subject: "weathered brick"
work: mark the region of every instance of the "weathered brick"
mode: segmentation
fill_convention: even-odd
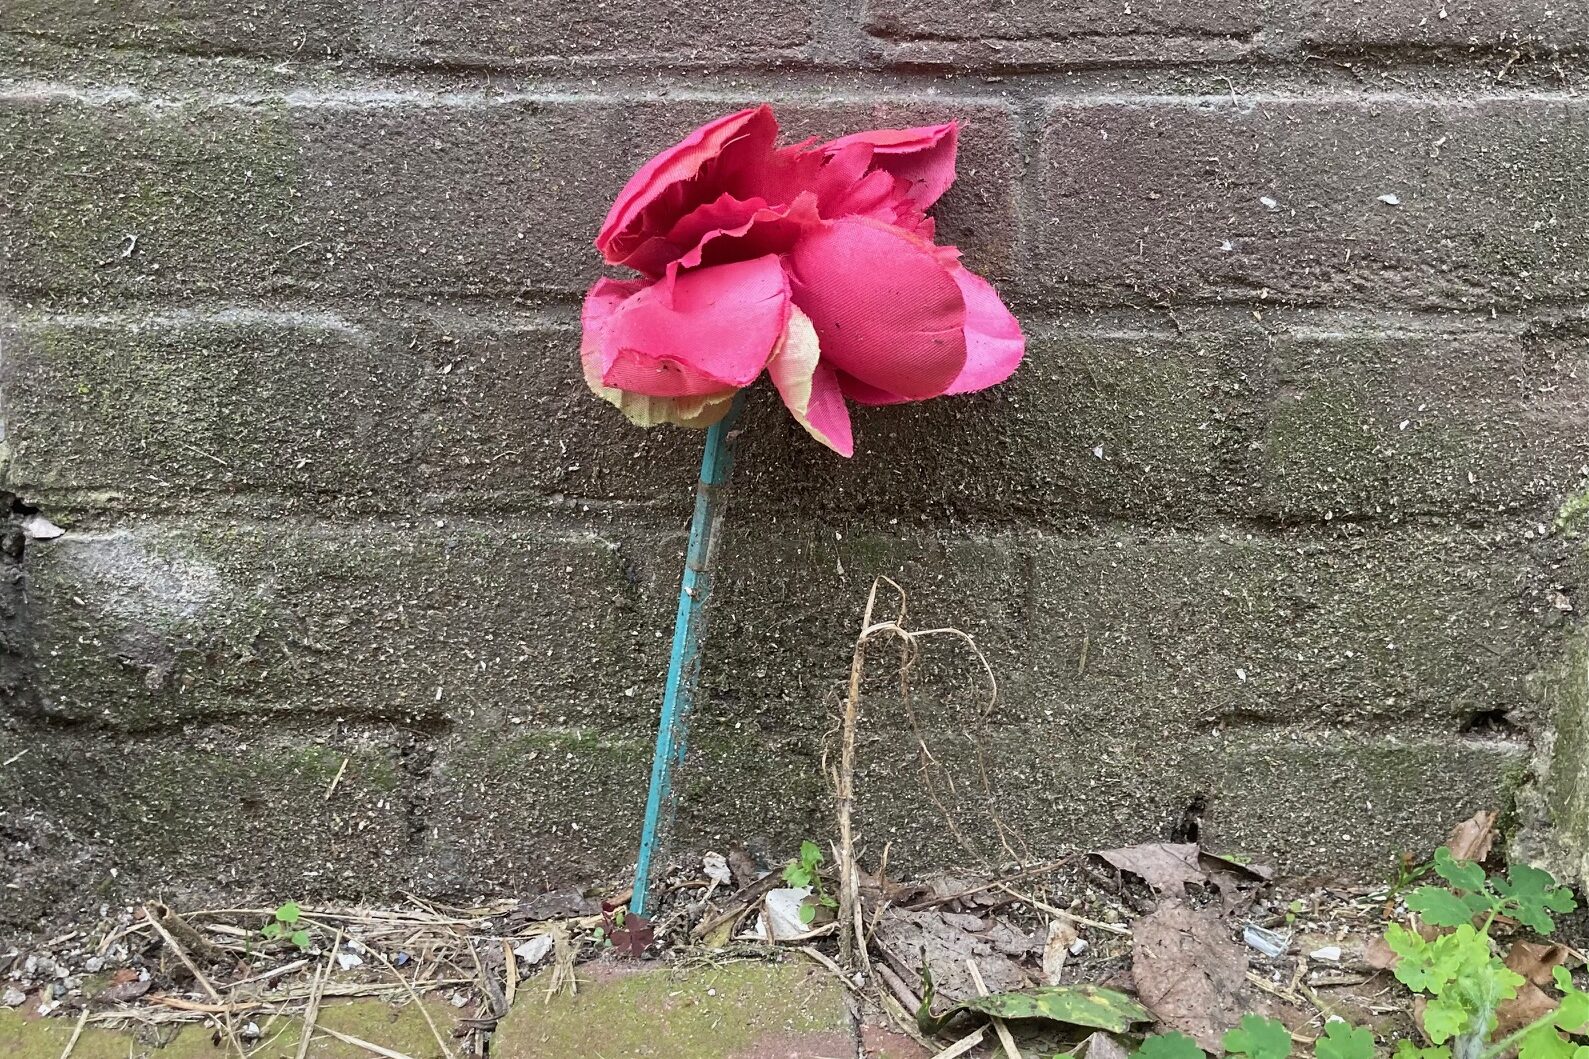
[[[1549,725],[1537,743],[1535,774],[1539,779],[1527,798],[1529,830],[1525,839],[1532,853],[1542,853],[1561,877],[1589,881],[1589,636],[1580,628],[1562,657],[1540,672],[1539,686]],[[1581,607],[1589,582],[1582,581],[1569,587]],[[1582,554],[1584,572],[1589,574],[1589,548]]]
[[[1027,571],[1024,555],[1011,541],[907,529],[847,531],[784,516],[767,526],[748,516],[732,521],[719,551],[710,652],[703,670],[703,694],[697,706],[704,722],[734,733],[824,732],[831,724],[833,704],[826,692],[844,686],[860,618],[874,577],[889,576],[907,591],[910,626],[924,628],[954,625],[975,636],[997,673],[1019,682],[1026,633]],[[977,659],[956,642],[944,641],[928,653],[943,664],[917,675],[918,692],[925,698],[981,703],[988,689]],[[897,597],[885,586],[878,595],[877,620],[896,614]],[[887,644],[876,650],[885,669],[896,661]]]
[[[403,350],[385,346],[366,329],[334,314],[234,310],[207,314],[149,314],[114,318],[38,317],[17,325],[3,368],[9,461],[4,472],[7,487],[45,505],[80,503],[85,498],[123,508],[187,500],[196,494],[249,494],[263,490],[299,498],[392,496],[410,505],[412,472],[420,451],[418,388],[422,364]]]
[[[158,111],[130,105],[107,105],[16,95],[0,102],[0,191],[7,208],[0,212],[0,258],[5,268],[3,293],[16,297],[55,292],[70,296],[105,292],[185,296],[223,291],[267,289],[293,241],[301,204],[298,186],[298,151],[282,108],[180,107]]]
[[[1135,321],[1115,329],[1106,321],[1069,317],[1049,319],[1032,312],[1024,319],[1028,357],[1011,380],[988,392],[884,408],[851,407],[857,455],[840,460],[810,440],[773,399],[753,402],[746,412],[747,430],[736,461],[736,503],[761,509],[795,508],[802,517],[880,524],[931,517],[934,521],[1075,528],[1091,517],[1120,515],[1151,520],[1203,519],[1210,510],[1240,509],[1249,491],[1240,476],[1228,473],[1254,435],[1262,401],[1259,343],[1231,338],[1212,327],[1182,336],[1169,326]]]
[[[1562,4],[1547,0],[1460,0],[1431,4],[1418,0],[1307,0],[1299,14],[1303,39],[1314,48],[1343,49],[1426,47],[1486,52],[1570,49],[1589,41],[1589,11],[1580,5]]]
[[[1033,289],[1066,301],[1257,298],[1303,303],[1483,306],[1580,297],[1589,291],[1589,234],[1569,220],[1589,210],[1589,189],[1576,176],[1588,145],[1589,107],[1572,98],[1525,97],[1439,103],[1395,97],[1308,99],[1247,96],[1058,103],[1048,113],[1040,196],[1029,279]]]
[[[705,434],[665,428],[640,430],[627,423],[618,411],[590,394],[579,367],[577,321],[525,319],[516,314],[471,307],[466,310],[425,312],[391,318],[382,332],[393,347],[412,351],[428,368],[422,394],[424,442],[417,483],[428,504],[442,510],[517,508],[565,498],[575,502],[620,500],[655,507],[680,515],[689,509]]]
[[[868,0],[865,10],[866,29],[882,38],[884,54],[893,61],[939,63],[951,58],[962,65],[988,67],[1115,62],[1203,61],[1238,58],[1247,53],[1266,16],[1265,6],[1255,0],[1221,3],[1211,0],[1151,0],[1126,6],[1097,2],[1065,5],[1026,0],[1012,3],[969,5],[946,0]]]
[[[489,728],[440,742],[429,770],[434,792],[426,819],[428,826],[414,873],[428,892],[476,893],[507,887],[519,892],[546,886],[582,885],[592,879],[609,877],[634,860],[650,765],[650,740],[643,729],[603,735],[574,728],[527,726],[521,729]]]
[[[26,928],[67,916],[75,906],[40,907],[41,898],[84,899],[90,910],[117,896],[139,900],[182,893],[276,900],[284,896],[379,895],[403,884],[404,870],[394,853],[408,847],[408,820],[402,741],[395,733],[318,731],[298,738],[245,727],[203,729],[181,728],[142,739],[115,739],[84,732],[0,730],[7,766],[0,800],[14,834],[37,836],[39,849],[25,863],[10,865],[27,888],[6,888],[0,900],[0,922]]]
[[[636,55],[665,55],[673,60],[727,59],[741,61],[800,47],[810,38],[812,9],[809,5],[772,3],[767,0],[737,0],[728,6],[710,7],[678,2],[639,6],[573,5],[553,0],[382,0],[372,6],[366,47],[385,61],[491,66],[566,63],[571,57],[614,58]]]
[[[1270,365],[1270,399],[1262,440],[1250,449],[1254,478],[1261,483],[1260,511],[1283,520],[1459,514],[1477,520],[1513,510],[1526,518],[1548,512],[1589,467],[1589,440],[1583,429],[1583,409],[1589,406],[1589,342],[1572,336],[1540,337],[1479,330],[1376,333],[1350,323],[1338,330],[1295,334],[1276,343]]]
[[[9,461],[2,476],[6,487],[55,512],[73,509],[165,509],[201,496],[230,510],[411,512],[419,505],[448,511],[540,508],[551,498],[687,503],[699,455],[700,435],[637,431],[588,393],[578,369],[576,325],[488,308],[433,309],[410,306],[385,314],[238,309],[75,316],[32,315],[12,322],[0,376],[5,388]]]
[[[427,770],[430,793],[424,818],[429,826],[416,873],[428,890],[462,894],[571,885],[618,876],[633,865],[651,765],[657,696],[646,701],[647,717],[628,731],[601,733],[575,728],[526,726],[470,732],[439,742]],[[743,842],[774,863],[821,826],[829,799],[818,763],[798,744],[707,723],[691,725],[687,762],[675,775],[678,815],[664,858]]]
[[[136,730],[204,718],[349,717],[426,724],[441,718],[495,725],[510,722],[627,726],[645,704],[624,691],[642,681],[653,630],[634,626],[635,593],[617,543],[581,532],[560,532],[536,526],[421,518],[393,525],[323,522],[149,524],[35,542],[28,548],[28,627],[31,632],[36,706],[46,716]]]
[[[0,9],[0,30],[69,43],[119,48],[138,47],[210,54],[289,55],[305,59],[349,50],[356,35],[358,5],[343,0],[46,0],[11,0]]]
[[[890,842],[890,863],[905,872],[956,862],[1040,857],[1067,849],[1164,839],[1189,815],[1199,821],[1204,845],[1294,871],[1336,870],[1353,874],[1379,871],[1400,849],[1426,849],[1458,821],[1483,808],[1506,804],[1526,768],[1526,748],[1521,744],[1414,737],[1402,739],[1357,733],[1334,735],[1290,729],[1212,735],[1144,729],[1134,717],[1117,714],[1106,732],[1083,734],[1067,720],[983,729],[978,735],[929,729],[921,738],[931,759],[924,765],[901,747],[898,733],[868,733],[861,742],[856,783],[860,827],[875,852]]]
[[[1129,708],[1131,725],[1171,739],[1177,730],[1278,723],[1449,733],[1528,706],[1527,675],[1556,649],[1548,572],[1523,550],[1520,531],[1405,531],[1395,533],[1208,537],[1184,534],[1052,542],[1039,550],[1035,559],[1033,633],[1034,704],[1062,714],[1077,731],[1117,729]]]
[[[754,101],[741,98],[623,104],[473,93],[377,95],[299,95],[238,103],[189,103],[153,109],[126,102],[14,96],[0,104],[0,189],[12,207],[0,216],[7,292],[21,296],[237,296],[298,290],[372,297],[391,292],[511,295],[521,290],[580,293],[601,271],[591,242],[612,197],[635,168],[702,120]],[[921,107],[906,100],[863,106],[809,104],[789,107],[790,137],[817,128],[830,135],[850,131],[859,120],[908,122],[959,114],[969,120],[961,184],[945,198],[946,236],[963,240],[970,262],[997,275],[1008,266],[1014,237],[1011,128],[1002,108]]]
[[[1188,749],[1204,771],[1207,803],[1200,840],[1210,848],[1266,857],[1284,871],[1316,871],[1322,866],[1368,875],[1385,869],[1399,852],[1428,849],[1454,825],[1479,811],[1509,804],[1527,769],[1527,750],[1523,744],[1494,741],[1315,735],[1279,732],[1211,739]]]

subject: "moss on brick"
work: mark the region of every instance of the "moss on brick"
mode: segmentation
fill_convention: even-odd
[[[28,105],[12,105],[0,113],[1,188],[26,181],[27,192],[4,222],[12,291],[200,294],[266,284],[271,275],[272,245],[292,236],[298,168],[298,145],[281,105],[184,107],[162,112],[139,107],[43,101]]]
[[[1552,708],[1553,720],[1548,769],[1543,786],[1546,833],[1542,836],[1554,867],[1562,875],[1589,882],[1589,635],[1581,635],[1557,667],[1550,669],[1541,685],[1544,699]]]
[[[328,1001],[319,1011],[318,1024],[416,1059],[440,1059],[441,1053],[421,1011],[412,1005],[394,1006],[375,1001]],[[124,1059],[133,1053],[155,1059],[212,1059],[219,1054],[211,1026],[191,1025],[174,1030],[159,1047],[152,1047],[133,1030],[87,1027],[72,1052],[72,1059]],[[74,1024],[67,1018],[27,1019],[14,1009],[0,1009],[0,1053],[11,1059],[60,1059]],[[250,1059],[294,1059],[301,1036],[301,1020],[291,1019],[273,1026],[266,1043],[249,1048]],[[312,1059],[369,1059],[369,1050],[319,1034],[309,1054]],[[431,1003],[432,1018],[447,1032],[454,1012],[443,1004]]]
[[[1555,531],[1570,537],[1579,537],[1589,530],[1589,489],[1585,489],[1568,497],[1559,508],[1554,525]]]
[[[853,1049],[842,989],[830,977],[795,964],[736,963],[679,976],[666,972],[632,973],[611,970],[581,988],[576,998],[559,997],[548,1005],[519,1003],[493,1037],[492,1053],[512,1059],[566,1059],[578,1055],[604,1054],[634,1059],[683,1057],[694,1059],[736,1059],[765,1054],[841,1055]]]

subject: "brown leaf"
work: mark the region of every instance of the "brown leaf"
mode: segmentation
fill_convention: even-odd
[[[726,857],[735,886],[742,889],[753,884],[763,873],[755,859],[743,846],[735,844],[730,850]]]
[[[1482,863],[1490,854],[1495,838],[1495,828],[1499,814],[1495,811],[1480,811],[1472,818],[1456,826],[1449,836],[1447,844],[1456,859]]]
[[[1364,961],[1369,967],[1381,970],[1388,970],[1394,968],[1398,958],[1381,936],[1375,935],[1368,940],[1364,947],[1363,956]]]
[[[915,912],[899,909],[887,909],[876,932],[876,939],[896,971],[911,984],[919,981],[924,953],[932,972],[937,993],[947,1003],[958,1003],[979,995],[966,966],[968,958],[976,961],[989,992],[995,993],[1019,990],[1028,986],[1029,980],[1016,963],[998,952],[987,938],[960,929],[947,922],[941,914],[933,910]]]
[[[138,981],[135,974],[133,979],[115,982],[99,993],[98,999],[108,1002],[117,1003],[126,1003],[137,999],[148,993],[153,983],[148,980]]]
[[[1044,979],[1050,985],[1059,985],[1063,968],[1069,953],[1070,946],[1078,940],[1079,935],[1075,927],[1067,921],[1061,920],[1050,921],[1042,955],[1042,964]]]
[[[1130,847],[1095,852],[1095,855],[1117,869],[1140,877],[1156,892],[1173,897],[1183,896],[1187,883],[1202,883],[1207,881],[1207,875],[1199,863],[1199,847],[1195,844],[1149,843]]]
[[[1531,981],[1521,986],[1516,997],[1501,1003],[1496,1010],[1497,1024],[1494,1036],[1498,1039],[1505,1036],[1556,1009],[1558,1001],[1548,995]]]
[[[1237,861],[1229,857],[1201,850],[1198,858],[1200,865],[1211,874],[1223,872],[1249,879],[1255,882],[1267,882],[1272,880],[1275,874],[1274,869],[1265,865]]]
[[[1216,1054],[1222,1050],[1222,1035],[1237,1024],[1246,1007],[1242,998],[1248,961],[1244,949],[1234,940],[1226,923],[1212,910],[1198,910],[1183,902],[1165,901],[1156,912],[1137,921],[1133,928],[1132,970],[1140,1001],[1166,1026],[1192,1036],[1204,1050]]]
[[[1565,946],[1558,944],[1554,945],[1517,941],[1512,946],[1504,961],[1506,966],[1538,986],[1552,985],[1554,968],[1564,963],[1571,951]]]

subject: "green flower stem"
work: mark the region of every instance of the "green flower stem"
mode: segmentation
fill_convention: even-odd
[[[1486,1048],[1481,1054],[1482,1059],[1492,1059],[1505,1053],[1515,1046],[1528,1034],[1540,1028],[1553,1023],[1557,1014],[1554,1009],[1532,1022],[1508,1035],[1504,1038]]]

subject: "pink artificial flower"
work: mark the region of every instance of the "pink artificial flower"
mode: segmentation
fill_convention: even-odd
[[[725,416],[735,395],[766,372],[792,415],[817,440],[847,457],[854,451],[847,399],[863,404],[892,404],[984,389],[1007,379],[1025,354],[1020,326],[988,282],[961,266],[957,249],[933,244],[934,225],[925,212],[953,182],[958,125],[866,131],[826,142],[776,147],[777,123],[766,105],[711,121],[650,161],[620,191],[595,242],[607,262],[642,273],[635,280],[598,279],[585,298],[581,359],[588,386],[639,425],[708,426]]]

